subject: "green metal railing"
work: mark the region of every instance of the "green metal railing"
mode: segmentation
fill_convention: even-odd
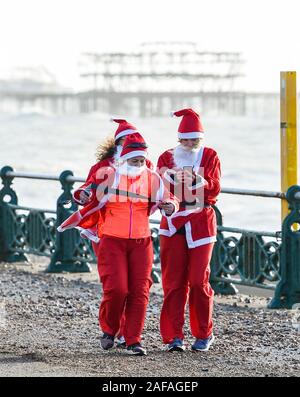
[[[74,178],[72,171],[63,171],[59,177],[51,175],[16,172],[10,167],[6,166],[1,169],[0,176],[2,180],[3,187],[0,191],[0,261],[10,262],[27,261],[26,254],[32,254],[51,257],[49,265],[45,271],[50,272],[87,272],[91,271],[90,262],[95,264],[96,260],[92,246],[89,240],[81,238],[77,230],[68,230],[63,233],[58,233],[55,229],[79,207],[72,200],[72,190],[75,182],[84,182],[84,178]],[[56,210],[26,207],[18,205],[18,198],[16,193],[12,188],[13,178],[27,178],[41,180],[52,180],[60,182],[63,192],[58,198],[56,204]],[[155,282],[160,282],[158,263],[159,263],[159,247],[158,228],[154,226],[151,231],[154,247],[154,261],[152,273],[152,277]],[[152,223],[160,223],[153,220]]]
[[[55,228],[76,210],[77,206],[72,200],[72,190],[75,182],[83,182],[84,178],[76,178],[71,171],[63,171],[59,177],[51,175],[14,172],[11,167],[7,166],[1,169],[0,174],[3,186],[0,192],[0,260],[8,262],[26,261],[26,254],[49,256],[50,262],[46,272],[90,272],[90,263],[96,262],[92,247],[88,239],[81,238],[77,230],[68,230],[63,233],[58,233]],[[227,227],[223,225],[222,216],[218,208],[214,207],[217,217],[218,228],[217,241],[215,245],[211,262],[211,283],[215,291],[224,294],[232,294],[237,292],[235,285],[246,285],[274,290],[274,299],[269,303],[269,308],[291,308],[294,303],[300,302],[300,232],[297,227],[300,223],[300,186],[291,186],[286,195],[280,192],[272,192],[222,188],[222,194],[236,194],[283,199],[288,201],[291,211],[284,221],[280,232],[258,231]],[[16,192],[12,188],[13,178],[25,178],[51,180],[60,181],[63,192],[57,199],[56,210],[19,206]],[[155,257],[152,275],[154,281],[159,281],[159,253],[158,220],[151,220]]]

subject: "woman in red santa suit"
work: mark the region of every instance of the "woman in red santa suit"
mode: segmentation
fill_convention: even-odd
[[[128,122],[124,119],[116,119],[112,119],[112,121],[118,123],[118,127],[114,135],[114,138],[108,138],[97,147],[97,151],[96,155],[97,159],[97,163],[92,166],[89,172],[86,180],[84,184],[74,191],[73,198],[76,203],[80,205],[85,205],[92,200],[91,180],[96,172],[102,167],[113,166],[118,159],[122,150],[123,144],[127,135],[133,134],[138,132],[137,128]],[[146,165],[148,168],[153,169],[153,165],[150,160],[146,159]]]
[[[207,351],[214,340],[212,315],[213,309],[213,291],[209,283],[210,269],[210,261],[217,232],[216,217],[212,205],[216,203],[216,198],[220,191],[220,162],[216,151],[203,145],[204,130],[199,115],[191,109],[183,109],[173,114],[182,118],[178,131],[179,145],[163,153],[158,159],[158,171],[163,178],[165,183],[180,201],[180,207],[177,213],[168,218],[163,216],[160,228],[160,235],[162,279],[164,294],[164,300],[161,313],[160,326],[162,338],[169,351],[183,351],[185,347],[183,342],[184,336],[183,331],[185,306],[188,300],[189,305],[191,333],[196,338],[191,350],[200,351]]]
[[[99,312],[99,321],[103,334],[101,338],[101,345],[103,349],[108,350],[114,346],[114,340],[119,331],[120,322],[125,309],[124,335],[128,353],[136,355],[146,355],[146,350],[141,344],[141,335],[143,328],[151,283],[151,271],[153,260],[153,250],[149,225],[149,216],[158,208],[162,209],[163,214],[167,217],[179,208],[178,202],[169,192],[158,174],[146,167],[146,145],[142,137],[137,133],[126,137],[118,164],[114,167],[100,168],[91,181],[94,200],[89,204],[66,220],[57,230],[61,232],[73,227],[83,228],[95,211],[101,211],[102,224],[98,254],[98,269],[103,289],[103,294]]]
[[[91,189],[91,184],[96,173],[101,168],[110,166],[114,167],[114,165],[119,159],[126,136],[138,132],[136,127],[124,119],[110,119],[118,124],[118,127],[113,138],[109,137],[97,147],[97,163],[92,166],[89,172],[85,183],[73,192],[73,199],[77,204],[85,206],[93,200],[93,189]],[[117,340],[117,347],[126,347],[123,335],[123,330],[125,322],[125,316],[122,317],[119,334]],[[102,221],[99,211],[97,221],[88,229],[82,229],[81,233],[84,238],[91,228],[97,229],[101,227]],[[99,242],[98,244],[98,237],[92,244],[96,257],[98,256]],[[146,166],[151,169],[154,169],[152,162],[146,158]]]

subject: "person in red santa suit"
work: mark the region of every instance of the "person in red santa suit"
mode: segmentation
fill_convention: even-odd
[[[127,135],[138,133],[138,129],[133,125],[124,119],[118,119],[114,118],[110,120],[117,123],[118,127],[115,133],[113,138],[109,137],[97,147],[97,151],[96,155],[97,159],[97,163],[91,167],[85,182],[80,187],[75,190],[73,194],[73,198],[76,203],[80,205],[85,205],[92,201],[92,191],[90,187],[91,183],[91,180],[97,171],[102,167],[114,166],[114,164],[118,159],[122,150],[123,144]],[[148,159],[146,159],[146,166],[151,169],[154,169],[152,162]]]
[[[213,309],[213,291],[209,283],[210,269],[210,262],[217,233],[216,217],[212,205],[216,203],[216,199],[220,191],[220,161],[215,150],[203,145],[204,130],[199,115],[193,109],[184,109],[173,113],[178,117],[182,117],[178,130],[179,145],[163,153],[159,158],[157,168],[165,183],[180,201],[180,208],[177,213],[168,218],[163,215],[159,232],[160,236],[162,280],[164,295],[164,299],[161,312],[160,327],[162,338],[169,351],[185,351],[183,330],[185,306],[188,300],[189,305],[191,334],[196,338],[191,350],[198,351],[207,351],[214,340],[212,315]]]
[[[93,189],[91,189],[91,183],[97,171],[102,168],[110,166],[114,167],[114,164],[118,161],[126,136],[138,132],[137,128],[132,124],[123,119],[118,119],[114,118],[110,120],[117,123],[118,127],[113,138],[109,137],[97,147],[97,163],[91,167],[87,177],[85,183],[75,190],[73,194],[73,199],[77,204],[85,206],[93,200]],[[117,346],[122,348],[126,347],[125,340],[123,336],[123,330],[125,322],[125,318],[124,315],[121,321],[119,334],[116,341]],[[99,243],[97,237],[92,243],[93,249],[97,258],[98,255]],[[102,221],[99,211],[97,222],[92,227],[96,230],[101,227]],[[82,229],[81,232],[82,237],[86,237],[90,238],[90,229]],[[146,166],[151,169],[154,169],[152,162],[148,159],[146,159]]]
[[[124,336],[128,353],[136,355],[146,355],[146,350],[141,344],[141,338],[149,295],[149,290],[152,283],[151,278],[151,271],[153,260],[153,250],[149,225],[149,217],[157,208],[161,209],[164,216],[168,217],[179,208],[178,202],[166,188],[160,176],[155,172],[146,167],[145,161],[147,156],[146,145],[140,134],[136,133],[126,137],[118,163],[115,167],[100,168],[91,181],[94,200],[82,209],[73,214],[57,229],[62,232],[73,227],[83,228],[89,223],[89,219],[96,211],[101,211],[102,222],[99,248],[98,253],[98,269],[103,289],[103,293],[99,313],[99,323],[102,330],[101,345],[104,350],[111,349],[114,345],[114,340],[119,331],[121,318],[125,309]]]

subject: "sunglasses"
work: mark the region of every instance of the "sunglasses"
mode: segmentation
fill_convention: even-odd
[[[126,145],[125,149],[130,148],[143,148],[145,149],[149,147],[144,143],[132,143],[127,145]]]

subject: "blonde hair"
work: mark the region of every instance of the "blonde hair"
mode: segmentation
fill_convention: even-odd
[[[101,161],[114,156],[114,155],[116,151],[116,143],[114,137],[109,136],[109,137],[106,138],[105,141],[99,144],[96,149],[96,153],[95,153],[97,161]]]

